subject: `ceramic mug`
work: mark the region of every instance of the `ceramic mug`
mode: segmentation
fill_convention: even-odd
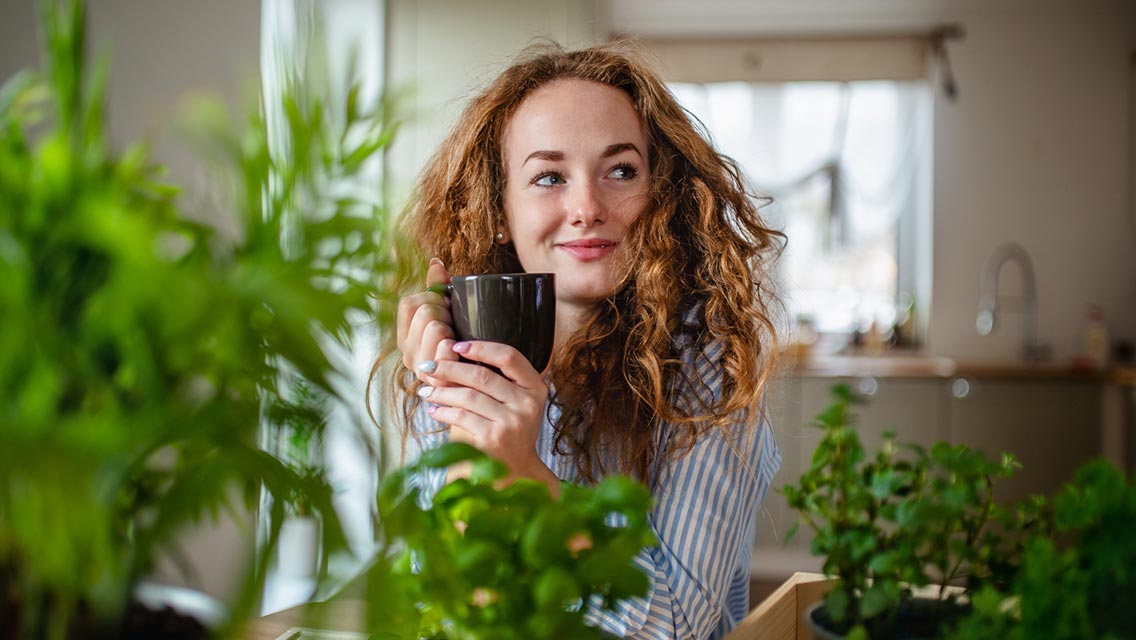
[[[538,372],[543,372],[550,360],[553,346],[555,319],[555,292],[554,273],[514,273],[452,276],[450,284],[442,288],[450,298],[455,334],[461,341],[482,340],[511,345],[523,354]]]

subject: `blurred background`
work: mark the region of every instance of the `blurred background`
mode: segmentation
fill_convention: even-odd
[[[97,0],[89,5],[91,48],[111,55],[110,123],[113,140],[149,139],[174,181],[185,185],[186,210],[210,210],[206,176],[173,134],[171,122],[190,94],[219,94],[237,113],[258,89],[270,90],[280,68],[318,55],[333,69],[354,54],[365,101],[389,96],[402,127],[369,184],[396,211],[466,98],[535,37],[547,37],[574,48],[624,34],[641,40],[684,105],[701,120],[722,151],[741,162],[756,190],[775,198],[766,214],[789,238],[777,276],[785,298],[784,335],[829,354],[879,342],[872,354],[923,357],[914,375],[883,369],[837,368],[830,376],[849,377],[880,398],[882,421],[925,424],[927,436],[1027,449],[1038,475],[1021,489],[1044,489],[1077,461],[1050,462],[1072,448],[1082,457],[1102,453],[1122,462],[1132,459],[1131,379],[1101,373],[1131,363],[1136,317],[1136,6],[1128,0],[534,0],[324,0]],[[228,571],[251,547],[252,514],[244,521],[221,521],[184,534],[197,571],[189,577],[169,565],[160,577],[226,599],[232,586]],[[370,494],[379,467],[347,427],[325,449],[352,544],[364,549],[372,538]],[[32,0],[6,0],[0,7],[0,78],[37,62],[36,6]],[[786,442],[787,474],[798,468],[810,450],[791,428],[811,416],[813,368],[789,374],[771,403]],[[989,273],[1000,273],[999,249],[1010,242],[1026,253],[1035,288],[1029,292],[1022,262],[1005,270],[994,300],[1004,299],[995,331],[975,330]],[[336,411],[363,413],[364,381],[375,348],[373,339],[352,352],[359,403]],[[1023,342],[1044,342],[1044,375],[1021,373]],[[277,581],[275,607],[305,589]],[[772,574],[807,563],[777,552]],[[1103,328],[1105,361],[1094,360],[1090,337]],[[988,393],[982,409],[958,403],[981,387]],[[993,437],[984,425],[1023,424]],[[770,528],[775,531],[786,516],[773,503]],[[1055,412],[1044,402],[1057,402],[1061,419],[1036,429]]]

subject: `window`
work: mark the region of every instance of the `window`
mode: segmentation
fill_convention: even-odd
[[[928,238],[930,215],[931,90],[926,80],[671,83],[671,88],[682,104],[706,126],[719,150],[739,162],[754,190],[775,200],[764,212],[771,224],[787,233],[787,243],[778,271],[790,318],[808,318],[821,333],[841,333],[866,329],[873,321],[886,330],[897,321],[897,309],[916,297],[925,301],[929,283],[930,245]]]

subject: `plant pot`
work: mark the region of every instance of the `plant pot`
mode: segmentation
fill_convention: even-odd
[[[281,527],[277,549],[277,574],[286,578],[313,578],[317,576],[320,566],[321,529],[319,521],[315,518],[304,516],[285,519]]]
[[[151,582],[143,581],[135,587],[132,601],[124,616],[123,627],[119,634],[120,640],[128,640],[158,637],[185,640],[208,638],[228,620],[228,613],[224,606],[212,597],[197,590]]]
[[[902,602],[894,621],[881,621],[883,628],[869,629],[869,636],[874,637],[886,637],[898,640],[931,640],[942,636],[944,626],[960,619],[970,611],[969,605],[941,601],[936,598],[916,597]],[[810,605],[805,614],[805,620],[817,640],[840,640],[846,637],[843,633],[832,631],[823,600]]]

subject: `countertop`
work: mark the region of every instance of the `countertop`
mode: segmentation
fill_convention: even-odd
[[[846,377],[917,378],[947,379],[961,377],[980,379],[1026,380],[1054,380],[1117,384],[1123,386],[1133,386],[1136,382],[1136,368],[1126,366],[1100,371],[1077,367],[1067,362],[1044,362],[1040,363],[1010,362],[957,361],[946,357],[910,352],[886,352],[880,355],[812,355],[802,359],[785,356],[782,370],[784,374],[793,377],[825,378]]]

